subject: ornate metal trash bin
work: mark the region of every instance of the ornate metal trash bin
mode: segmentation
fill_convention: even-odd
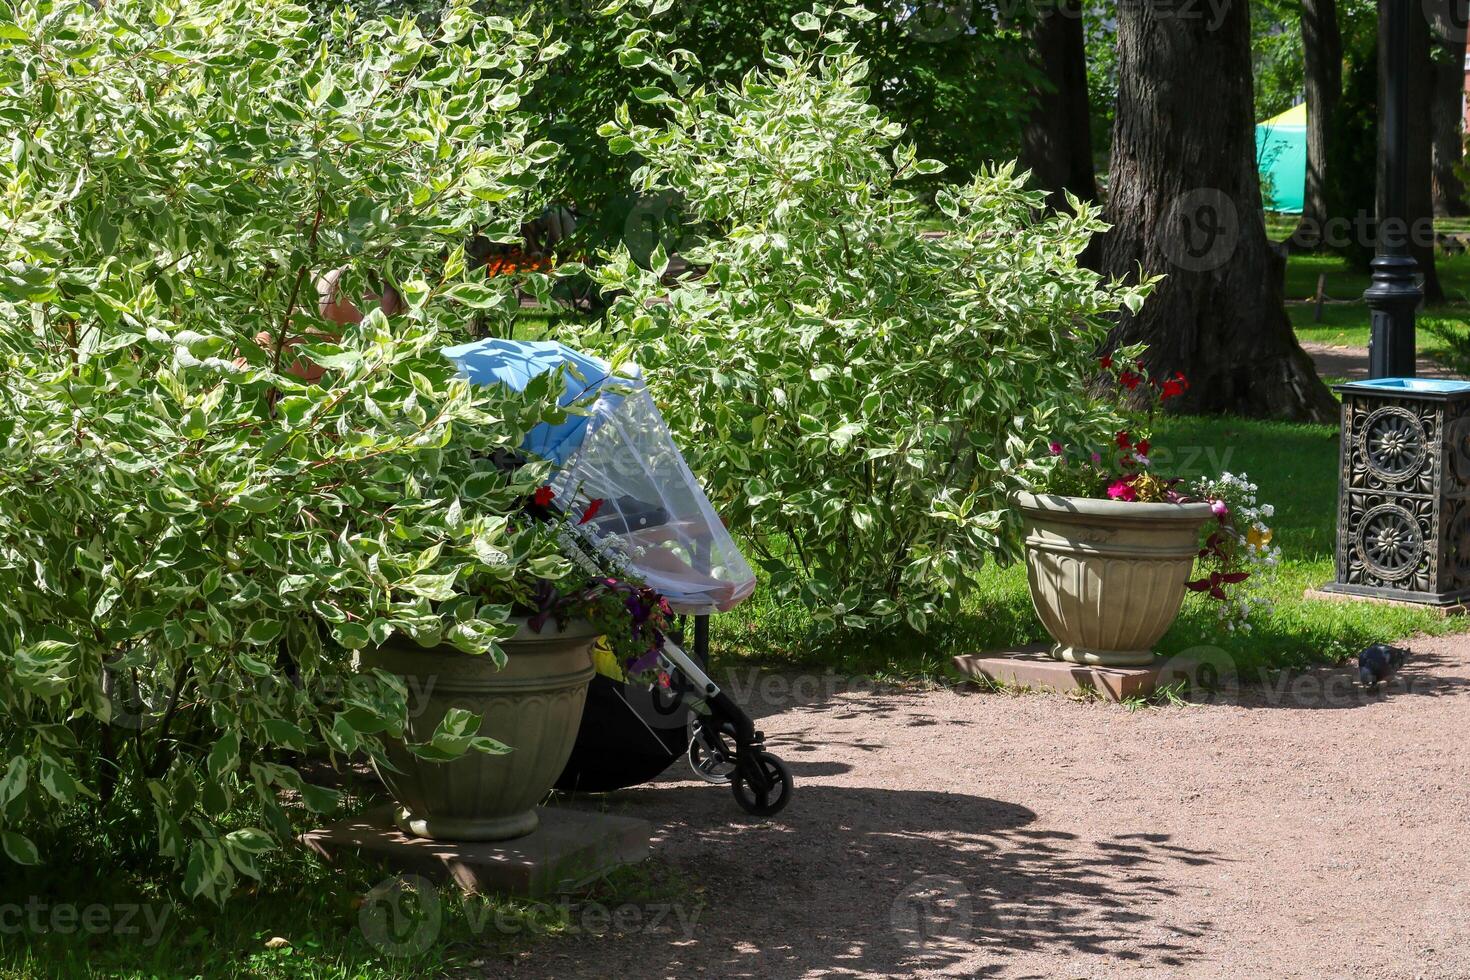
[[[1325,591],[1437,605],[1454,605],[1470,599],[1470,383],[1443,379],[1388,378],[1335,385],[1342,398],[1342,415],[1336,581],[1323,587]]]

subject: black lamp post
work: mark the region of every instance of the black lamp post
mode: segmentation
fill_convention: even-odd
[[[1381,137],[1384,151],[1384,193],[1380,196],[1385,212],[1379,215],[1377,253],[1372,265],[1372,283],[1363,296],[1372,313],[1369,358],[1369,378],[1408,377],[1415,376],[1415,311],[1423,295],[1416,278],[1418,267],[1409,250],[1409,230],[1406,222],[1409,148],[1407,127],[1408,99],[1409,16],[1420,15],[1420,5],[1406,0],[1380,0],[1387,8],[1385,31],[1380,43],[1385,44],[1384,73],[1384,106]]]

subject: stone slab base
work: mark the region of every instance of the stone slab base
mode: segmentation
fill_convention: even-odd
[[[467,892],[536,896],[576,889],[620,865],[636,863],[649,857],[652,825],[640,819],[561,808],[537,808],[541,823],[531,834],[514,840],[494,842],[451,842],[407,836],[394,825],[390,805],[302,834],[301,842],[329,862],[346,853],[400,871],[416,873],[436,881],[451,882]]]
[[[1320,600],[1338,602],[1363,602],[1395,607],[1425,611],[1442,618],[1470,614],[1470,606],[1462,602],[1441,605],[1377,596],[1363,595],[1309,588],[1304,590],[1303,597],[1309,600]]]
[[[1042,689],[1071,694],[1091,693],[1116,701],[1150,696],[1158,687],[1162,675],[1176,673],[1180,666],[1177,660],[1156,659],[1154,665],[1135,667],[1106,667],[1075,664],[1054,659],[1048,654],[1049,644],[1039,644],[1022,648],[956,656],[952,662],[960,672],[976,680],[1004,686]]]

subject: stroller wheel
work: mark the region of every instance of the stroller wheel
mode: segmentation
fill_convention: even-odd
[[[758,816],[771,816],[781,811],[789,801],[793,786],[793,781],[788,768],[779,758],[766,752],[757,752],[753,761],[768,785],[763,789],[753,785],[743,767],[737,766],[731,778],[732,791],[738,804],[748,813]]]
[[[715,784],[724,784],[730,782],[736,766],[721,749],[717,740],[715,745],[706,744],[703,732],[695,728],[690,741],[687,754],[688,762],[695,776],[703,781]]]

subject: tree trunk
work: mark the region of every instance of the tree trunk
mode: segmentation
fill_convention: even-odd
[[[1031,59],[1042,81],[1033,95],[1032,107],[1022,133],[1021,164],[1032,172],[1037,185],[1048,191],[1048,206],[1060,209],[1066,208],[1065,191],[1084,201],[1096,201],[1097,193],[1090,130],[1090,113],[1083,18],[1080,0],[1044,0],[1027,31],[1033,49]]]
[[[1343,38],[1347,60],[1344,70],[1342,95],[1331,123],[1333,160],[1326,176],[1326,193],[1329,215],[1324,244],[1343,257],[1355,271],[1367,272],[1374,252],[1377,181],[1376,161],[1379,149],[1378,116],[1378,38],[1375,18],[1372,30],[1359,29],[1355,35]]]
[[[1283,305],[1284,257],[1270,247],[1265,231],[1255,151],[1250,22],[1246,3],[1211,6],[1207,17],[1190,0],[1118,4],[1118,97],[1106,218],[1113,227],[1104,242],[1104,269],[1116,276],[1167,275],[1138,314],[1123,313],[1111,339],[1115,345],[1146,342],[1145,363],[1155,376],[1183,371],[1191,386],[1175,404],[1186,411],[1326,422],[1337,420],[1338,406],[1296,340]]]
[[[1409,254],[1416,260],[1424,277],[1423,287],[1426,304],[1440,304],[1445,298],[1435,264],[1433,221],[1433,142],[1429,108],[1431,100],[1431,28],[1429,19],[1416,10],[1408,18],[1408,70],[1403,82],[1407,88],[1408,115],[1406,120],[1409,148],[1403,179],[1407,180],[1406,213],[1401,216],[1405,226],[1396,228],[1384,223],[1388,216],[1385,195],[1387,184],[1385,146],[1380,138],[1378,160],[1377,227],[1379,236],[1394,235],[1407,236]],[[1379,43],[1379,132],[1384,133],[1383,116],[1386,106],[1386,83],[1389,61],[1388,44]],[[1379,37],[1388,38],[1387,21],[1390,2],[1379,4]]]
[[[1342,94],[1343,84],[1343,45],[1338,20],[1335,0],[1302,0],[1302,29],[1305,69],[1305,89],[1307,112],[1307,166],[1302,215],[1297,227],[1288,241],[1293,248],[1313,249],[1321,244],[1324,225],[1329,216],[1326,175],[1332,156],[1332,126]]]
[[[1432,99],[1430,110],[1432,132],[1433,208],[1435,216],[1452,217],[1470,215],[1470,208],[1465,199],[1465,189],[1457,173],[1463,157],[1466,38],[1466,23],[1454,15],[1463,14],[1464,0],[1436,0],[1440,8],[1433,24],[1431,79]]]

